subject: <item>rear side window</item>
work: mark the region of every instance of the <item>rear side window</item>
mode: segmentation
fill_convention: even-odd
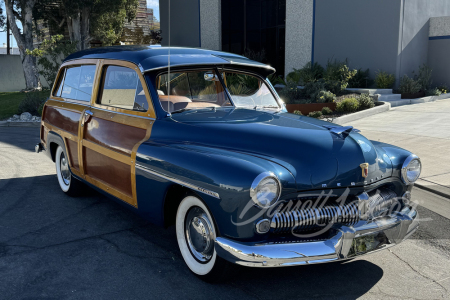
[[[94,80],[96,67],[95,65],[84,65],[82,66],[70,67],[66,69],[64,78],[61,85],[58,90],[58,96],[69,99],[84,101],[89,102],[91,98]]]
[[[97,103],[103,105],[124,109],[138,111],[148,111],[148,106],[147,99],[144,92],[139,76],[134,70],[126,67],[114,66],[108,66],[103,70],[102,81],[102,86]]]

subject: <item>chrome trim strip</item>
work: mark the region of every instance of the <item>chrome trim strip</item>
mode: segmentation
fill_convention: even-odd
[[[203,188],[192,184],[172,177],[164,174],[162,174],[144,166],[137,164],[136,163],[136,168],[148,173],[173,182],[179,184],[183,186],[197,191],[216,198],[220,200],[220,195],[217,193]]]
[[[123,115],[131,117],[140,118],[142,119],[153,120],[153,121],[157,119],[145,116],[141,116],[129,114],[123,112],[119,112],[112,110],[101,108],[94,105],[95,106],[91,106],[92,109],[98,110],[111,113]]]

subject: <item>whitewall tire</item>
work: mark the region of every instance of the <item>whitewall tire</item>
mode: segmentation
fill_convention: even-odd
[[[214,249],[214,243],[217,233],[213,219],[206,205],[198,198],[194,196],[187,196],[181,202],[178,208],[176,218],[176,232],[179,249],[186,264],[193,273],[202,279],[209,282],[222,280],[228,271],[230,264],[218,256]]]
[[[79,194],[83,188],[83,184],[78,180],[73,177],[70,170],[68,157],[65,150],[59,145],[56,151],[55,156],[56,173],[59,185],[62,191],[67,194],[71,196],[75,196]]]

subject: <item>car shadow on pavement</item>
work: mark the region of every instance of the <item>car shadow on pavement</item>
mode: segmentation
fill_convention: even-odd
[[[0,145],[9,145],[26,150],[33,151],[36,144],[40,142],[40,127],[0,127]]]
[[[282,268],[258,269],[236,266],[230,279],[224,283],[212,285],[201,281],[188,270],[178,250],[174,227],[165,230],[149,223],[117,203],[92,190],[81,197],[73,198],[66,196],[60,189],[55,175],[24,178],[16,178],[0,181],[0,275],[2,279],[0,286],[5,298],[14,297],[25,298],[40,295],[59,298],[107,298],[111,299],[160,298],[208,298],[221,299],[238,298],[242,299],[305,298],[356,298],[368,292],[383,277],[383,270],[375,264],[362,260],[357,260],[344,263],[335,263]]]

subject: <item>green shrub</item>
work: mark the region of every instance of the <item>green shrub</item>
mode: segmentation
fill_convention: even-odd
[[[304,115],[300,112],[302,111],[297,110],[296,109],[293,113],[297,115],[303,116]]]
[[[359,101],[355,98],[347,98],[337,104],[337,106],[336,110],[339,112],[344,113],[348,113],[355,112],[358,110],[359,106]]]
[[[322,112],[320,111],[313,111],[315,112],[311,112],[307,115],[309,116],[307,117],[318,118],[322,117]]]
[[[274,86],[278,84],[286,85],[286,83],[281,76],[282,75],[276,75],[275,73],[268,76],[268,79],[273,86]]]
[[[294,84],[299,85],[300,85],[300,75],[297,69],[293,69],[295,70],[291,72],[286,76],[286,82],[296,83]]]
[[[445,94],[449,92],[449,87],[446,85],[443,84],[437,87],[441,92],[443,94]]]
[[[330,103],[335,101],[336,95],[329,91],[319,91],[319,92],[311,97],[312,100],[318,103]]]
[[[294,82],[290,82],[288,81],[285,86],[279,93],[280,97],[284,100],[286,104],[295,104],[297,100],[301,99],[303,97],[304,93],[305,92],[301,89],[297,87],[299,86]]]
[[[442,92],[441,90],[437,88],[432,88],[434,89],[428,89],[426,92],[426,96],[439,96],[443,93]]]
[[[395,83],[395,77],[393,74],[389,74],[386,72],[382,71],[378,71],[376,72],[375,83],[377,88],[380,89],[392,89]]]
[[[299,84],[304,85],[310,82],[314,82],[322,78],[324,73],[324,68],[316,62],[312,66],[310,61],[304,67],[300,69],[295,69],[294,67],[294,73],[298,74],[293,78],[297,79],[299,79]]]
[[[27,93],[24,99],[20,104],[18,110],[18,114],[21,114],[25,112],[28,112],[34,116],[41,116],[41,114],[39,114],[39,110],[41,106],[45,103],[47,97],[38,92],[31,92]]]
[[[357,99],[359,103],[359,109],[362,110],[372,108],[376,105],[375,104],[371,97],[370,98],[369,94],[360,94],[362,95],[358,98]]]
[[[309,97],[316,94],[321,91],[326,91],[325,85],[325,81],[322,79],[315,82],[310,82],[305,85],[303,90],[305,95]]]
[[[345,90],[348,86],[349,81],[357,74],[357,70],[351,70],[349,69],[347,60],[342,62],[335,60],[333,63],[330,59],[327,64],[326,70],[324,74],[324,79],[328,82],[334,82],[335,87],[340,86],[340,90],[334,89],[328,89],[332,92],[336,94],[340,91]],[[336,83],[338,81],[339,85]]]
[[[366,88],[370,87],[373,83],[373,81],[370,77],[370,73],[369,69],[362,71],[362,69],[359,69],[353,78],[350,79],[348,87],[351,88]]]
[[[325,87],[327,88],[325,89],[335,94],[341,94],[342,91],[346,89],[347,88],[342,85],[342,82],[338,81],[327,81]]]
[[[415,80],[417,81],[420,86],[420,88],[422,91],[426,91],[431,88],[432,82],[431,76],[432,72],[432,69],[425,64],[424,64],[420,67],[419,68],[419,73],[416,77],[415,75]]]
[[[399,92],[402,94],[413,94],[418,93],[421,89],[421,84],[417,81],[415,79],[411,78],[406,75],[405,75],[400,79]]]
[[[330,115],[334,112],[328,107],[323,107],[322,112],[323,115]]]

